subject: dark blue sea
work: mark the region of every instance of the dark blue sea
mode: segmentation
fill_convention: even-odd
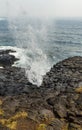
[[[48,20],[32,19],[28,19],[22,18],[16,19],[0,18],[0,49],[11,49],[16,50],[16,53],[14,53],[15,56],[21,60],[19,60],[13,65],[25,68],[26,74],[26,75],[32,83],[40,85],[42,81],[43,75],[45,75],[47,71],[49,71],[52,66],[59,61],[72,56],[82,56],[82,21],[80,20],[73,19],[69,20],[65,19],[61,20]]]

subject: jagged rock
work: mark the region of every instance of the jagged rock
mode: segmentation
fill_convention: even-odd
[[[11,52],[16,52],[12,50],[0,50],[0,66],[5,67],[3,68],[10,66],[12,66],[13,65],[15,61],[20,60],[16,58],[15,57],[15,56],[8,54]]]
[[[12,53],[16,52],[16,51],[9,49],[7,50],[0,50],[0,55]]]
[[[13,63],[19,59],[15,58],[15,56],[7,54],[2,54],[4,55],[0,55],[0,66],[5,67],[3,68],[13,65],[11,64],[15,64]]]
[[[47,130],[62,130],[63,125],[62,121],[61,121],[57,119],[54,120],[48,125]]]
[[[76,124],[70,123],[68,127],[68,130],[82,130],[82,127],[81,126]]]
[[[15,67],[9,67],[11,68],[7,67],[9,68],[0,69],[0,95],[4,95],[2,96],[9,95],[16,95],[24,93],[31,93],[32,92],[34,87],[37,88],[34,84],[33,86],[31,83],[30,84],[27,78],[26,76],[25,78],[25,73],[24,69],[19,68]]]
[[[76,56],[78,57],[72,57],[58,63],[51,68],[50,72],[49,72],[44,76],[42,85],[39,87],[30,83],[27,77],[25,77],[25,70],[22,68],[12,67],[7,67],[3,69],[0,69],[0,98],[2,101],[0,108],[4,111],[4,115],[0,115],[0,119],[4,119],[5,117],[6,121],[10,121],[11,119],[15,121],[12,117],[12,116],[16,115],[17,112],[22,112],[24,111],[28,113],[28,117],[24,119],[19,119],[15,116],[17,123],[17,130],[21,129],[24,130],[24,128],[27,130],[38,130],[42,128],[46,129],[47,130],[82,130],[82,90],[81,86],[82,82],[82,57]],[[4,124],[4,129],[2,130],[5,130],[5,126]],[[1,122],[0,123],[2,126]],[[12,122],[7,122],[10,123]]]
[[[40,85],[44,88],[45,85],[45,88],[53,88],[58,91],[61,92],[59,91],[63,92],[64,91],[72,93],[73,89],[79,86],[80,82],[82,82],[82,57],[77,56],[75,57],[69,58],[65,60],[60,62],[53,66],[53,68],[51,68],[50,72],[49,72],[44,76],[42,85]]]

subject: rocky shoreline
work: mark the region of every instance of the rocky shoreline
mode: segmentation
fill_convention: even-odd
[[[13,51],[11,50],[2,50],[4,51],[0,51],[0,66],[4,67],[0,69],[0,130],[82,130],[82,57],[78,56],[72,57],[64,60],[58,63],[51,68],[50,72],[49,72],[44,76],[42,86],[38,87],[29,82],[29,81],[25,76],[25,72],[23,68],[19,68],[12,66],[17,59],[12,55],[8,54]]]

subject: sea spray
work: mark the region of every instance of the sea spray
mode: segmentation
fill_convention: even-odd
[[[56,24],[56,26],[54,20],[46,22],[42,22],[39,20],[31,19],[27,19],[26,17],[24,18],[19,18],[15,19],[9,18],[5,18],[0,21],[0,49],[9,49],[16,50],[16,53],[13,53],[16,57],[20,59],[20,60],[15,63],[14,65],[20,67],[25,68],[26,74],[25,72],[26,75],[32,83],[40,85],[43,75],[45,75],[48,70],[56,63],[59,61],[72,56],[82,56],[82,32],[81,27],[82,29],[82,22],[80,21],[71,21],[71,22],[63,20],[64,21],[58,20]],[[71,38],[70,36],[71,33]]]
[[[15,56],[20,59],[20,60],[15,63],[16,66],[20,67],[25,68],[25,73],[31,83],[32,82],[33,84],[37,84],[39,86],[41,85],[43,77],[50,68],[51,67],[50,64],[49,60],[46,53],[45,52],[45,45],[48,39],[47,34],[47,30],[46,26],[42,23],[40,22],[36,24],[37,23],[32,21],[29,23],[28,19],[26,23],[26,19],[24,22],[24,19],[20,19],[22,20],[16,20],[10,21],[10,27],[9,25],[10,30],[13,34],[14,40],[15,40],[15,44],[16,48],[15,48],[17,52],[16,52]]]

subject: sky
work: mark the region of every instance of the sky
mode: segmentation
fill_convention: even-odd
[[[36,17],[48,17],[46,18],[51,17],[82,17],[82,0],[0,0],[0,17],[15,16],[19,16],[24,15]]]

